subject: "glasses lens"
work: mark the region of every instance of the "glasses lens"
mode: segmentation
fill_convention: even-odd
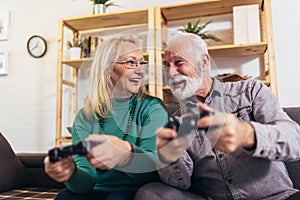
[[[127,68],[136,68],[138,63],[136,60],[126,60],[126,63],[125,64]]]
[[[147,66],[148,62],[147,64],[147,61],[141,61],[139,62],[135,60],[126,60],[125,65],[126,68],[130,69],[134,69],[138,67],[138,65],[142,65],[143,67]]]

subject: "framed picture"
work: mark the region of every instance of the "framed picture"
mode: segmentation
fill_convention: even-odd
[[[0,11],[0,40],[7,40],[8,38],[9,20],[10,22],[9,18],[10,16],[9,11]]]
[[[8,53],[6,52],[0,52],[0,75],[7,75],[8,73]]]

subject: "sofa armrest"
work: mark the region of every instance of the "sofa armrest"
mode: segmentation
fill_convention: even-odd
[[[23,165],[28,169],[31,174],[32,180],[30,186],[35,187],[55,188],[63,188],[65,187],[63,183],[59,183],[50,178],[45,172],[44,169],[44,165],[43,161],[45,157],[48,154],[44,153],[17,153],[16,155],[20,160]]]
[[[45,153],[16,153],[17,156],[25,167],[28,168],[44,168],[43,160],[47,154]]]

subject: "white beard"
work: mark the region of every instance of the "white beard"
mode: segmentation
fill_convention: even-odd
[[[199,88],[203,81],[203,76],[195,77],[193,77],[193,78],[181,75],[178,75],[173,78],[170,78],[169,81],[169,85],[171,89],[173,94],[177,99],[181,101],[186,99],[189,97],[190,97],[195,94],[196,90]],[[183,80],[185,80],[185,87],[183,88],[175,88],[173,84],[174,83],[182,81]]]

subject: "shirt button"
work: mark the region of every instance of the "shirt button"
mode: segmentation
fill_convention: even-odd
[[[220,154],[217,156],[221,159],[224,158],[224,154]]]
[[[264,154],[264,150],[261,150],[260,153],[260,155],[263,155]]]

